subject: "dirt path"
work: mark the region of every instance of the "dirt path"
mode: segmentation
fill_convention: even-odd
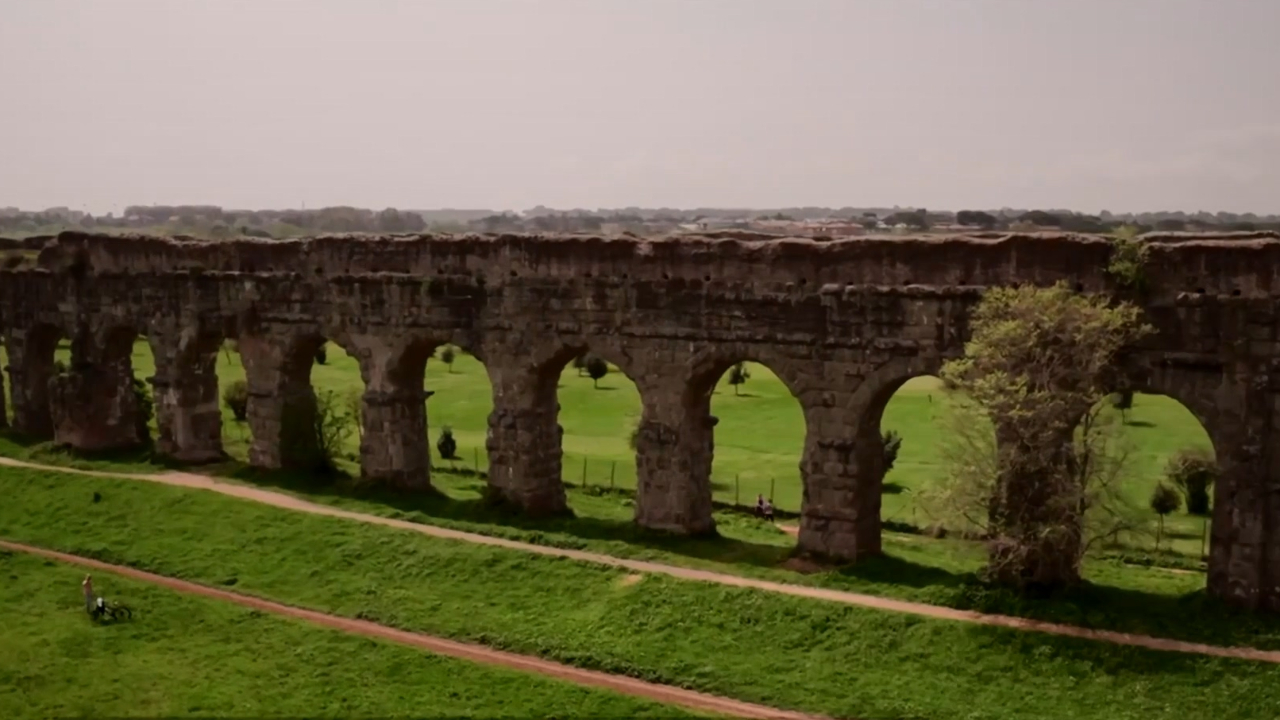
[[[0,465],[100,477],[139,480],[189,488],[206,490],[287,509],[403,529],[431,536],[627,569],[633,572],[657,574],[688,580],[707,582],[938,619],[1009,628],[1166,651],[1259,661],[1280,664],[1280,652],[1241,647],[1225,647],[1073,626],[1002,615],[987,614],[851,592],[782,583],[582,551],[544,546],[329,507],[283,493],[218,481],[206,476],[187,473],[139,474],[90,471],[44,465],[0,457]]]
[[[786,720],[829,720],[821,716],[777,709],[676,687],[652,683],[633,678],[577,668],[542,659],[398,629],[366,621],[331,615],[193,583],[136,569],[22,544],[0,541],[0,548],[35,555],[111,573],[185,593],[231,602],[248,608],[307,621],[317,625],[349,633],[387,640],[422,649],[435,654],[551,677],[584,686],[598,688],[703,712],[711,712],[735,717]]]

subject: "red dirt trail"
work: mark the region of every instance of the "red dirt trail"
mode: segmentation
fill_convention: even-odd
[[[746,588],[924,617],[1057,635],[1150,649],[1280,664],[1280,652],[1244,647],[1226,647],[1054,623],[1003,615],[982,613],[845,591],[789,584],[563,548],[550,547],[334,508],[282,493],[218,481],[208,476],[177,472],[149,474],[90,471],[45,465],[0,457],[0,465],[107,478],[139,480],[174,486],[205,490],[286,509],[403,529],[435,537],[473,543],[627,569],[631,571]]]
[[[30,554],[112,573],[132,579],[157,585],[179,592],[221,600],[257,610],[307,621],[314,624],[348,633],[386,640],[422,649],[435,654],[549,677],[585,686],[604,689],[626,695],[683,707],[701,712],[711,712],[735,717],[774,720],[830,720],[822,716],[782,710],[671,686],[656,684],[633,678],[577,668],[547,660],[402,630],[366,621],[331,615],[197,584],[128,567],[36,547],[0,540],[0,548]]]

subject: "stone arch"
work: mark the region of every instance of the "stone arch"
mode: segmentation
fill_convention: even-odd
[[[136,390],[133,357],[135,342],[140,334],[138,326],[125,319],[109,317],[80,324],[71,339],[71,359],[67,371],[56,376],[49,382],[49,404],[55,442],[85,451],[113,450],[139,447],[150,443],[149,419],[140,404],[141,396]]]
[[[425,402],[436,393],[426,387],[425,377],[430,361],[441,347],[450,345],[466,351],[483,364],[483,352],[466,337],[442,333],[412,332],[401,335],[364,334],[349,336],[350,353],[357,359],[365,388],[362,398],[360,449],[362,477],[367,481],[404,489],[422,490],[429,487],[432,444],[429,435],[429,413]]]
[[[717,432],[726,429],[722,418],[713,412],[715,390],[738,362],[755,364],[771,372],[783,386],[798,410],[800,429],[800,436],[795,448],[796,463],[790,475],[782,473],[775,477],[755,477],[748,473],[747,483],[737,483],[738,476],[725,476],[720,485],[728,488],[729,477],[734,477],[735,483],[731,490],[739,503],[752,503],[757,495],[766,496],[777,508],[798,511],[805,495],[805,450],[810,441],[810,413],[820,402],[811,387],[806,398],[804,379],[806,361],[792,358],[772,347],[734,343],[705,349],[696,354],[690,362],[690,376],[681,402],[691,421],[688,426],[705,434],[705,460],[697,465],[697,483],[706,482],[711,491],[715,491],[716,465],[715,440]]]
[[[493,409],[489,417],[486,444],[489,456],[489,498],[496,502],[513,505],[535,516],[570,514],[564,487],[564,430],[560,423],[559,385],[565,369],[575,357],[588,352],[598,356],[615,367],[642,392],[640,366],[634,359],[632,349],[609,338],[586,336],[557,337],[550,341],[526,343],[521,336],[495,338],[484,348],[490,360],[485,362],[493,390]]]
[[[8,327],[5,337],[11,406],[13,411],[12,428],[20,435],[33,440],[51,440],[55,434],[49,401],[49,382],[54,377],[55,357],[60,342],[71,337],[61,325],[49,322],[38,322],[26,328]]]
[[[885,407],[896,391],[911,378],[938,373],[942,360],[932,355],[894,357],[861,377],[854,387],[844,388],[839,377],[825,377],[830,389],[822,392],[817,401],[805,403],[811,427],[807,441],[803,471],[805,475],[805,498],[798,544],[802,551],[839,560],[853,561],[881,554],[883,462],[880,422]]]
[[[252,436],[249,452],[249,464],[259,467],[325,472],[334,470],[318,440],[316,430],[317,395],[312,384],[312,370],[319,349],[332,342],[352,357],[360,357],[346,333],[336,332],[329,336],[322,327],[313,326],[272,332],[271,328],[260,328],[237,337],[249,391],[248,418]]]

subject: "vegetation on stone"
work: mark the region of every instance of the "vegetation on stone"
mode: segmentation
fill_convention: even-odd
[[[1038,590],[1055,589],[1078,581],[1081,561],[1088,546],[1111,539],[1130,528],[1132,514],[1124,510],[1119,485],[1123,478],[1125,455],[1116,447],[1117,423],[1109,422],[1104,401],[1117,353],[1151,331],[1140,322],[1138,308],[1099,296],[1082,295],[1061,284],[1051,287],[992,288],[975,307],[964,357],[946,363],[942,372],[956,390],[952,400],[951,436],[944,448],[949,468],[932,494],[930,505],[949,519],[978,528],[989,543],[988,574],[1004,584]]]

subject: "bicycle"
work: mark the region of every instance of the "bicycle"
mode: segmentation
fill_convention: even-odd
[[[92,618],[97,621],[101,621],[107,619],[114,621],[131,620],[132,616],[132,610],[127,605],[120,603],[107,603],[105,599],[99,598],[95,606],[90,612]]]

